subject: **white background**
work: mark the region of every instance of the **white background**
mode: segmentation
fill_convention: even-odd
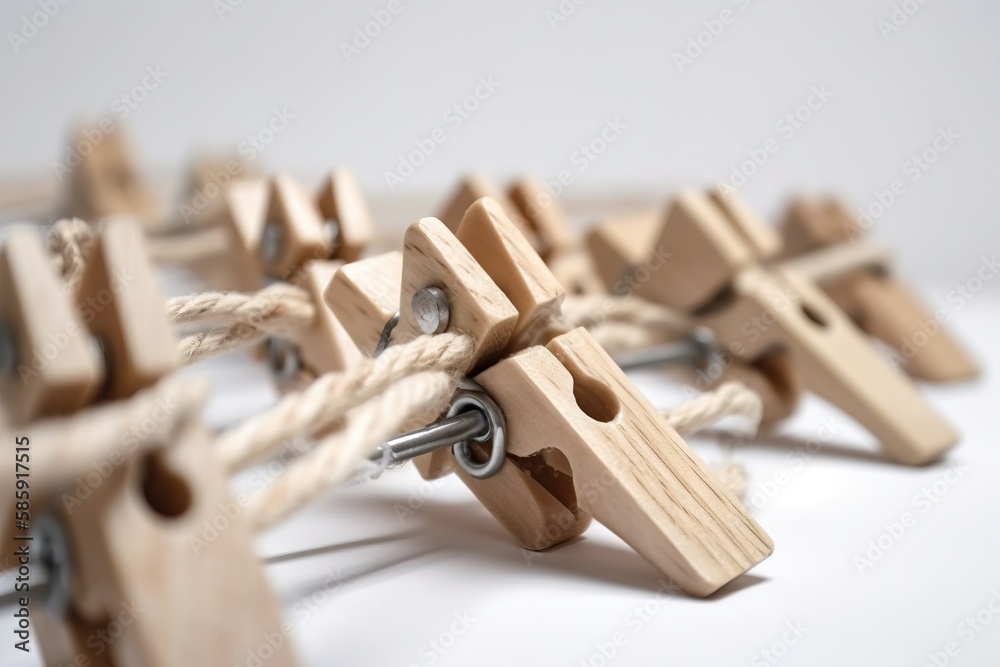
[[[160,67],[169,75],[126,119],[144,164],[177,170],[196,147],[230,148],[264,126],[275,107],[287,107],[296,119],[264,152],[257,167],[317,175],[336,163],[353,167],[374,200],[425,192],[437,197],[468,167],[503,178],[528,169],[544,178],[571,168],[575,180],[566,198],[622,188],[656,193],[672,185],[726,180],[749,151],[780,135],[774,123],[806,100],[811,87],[825,85],[834,95],[742,188],[754,205],[774,217],[791,189],[836,190],[866,206],[895,179],[904,179],[907,190],[878,222],[875,235],[894,244],[905,272],[926,287],[932,304],[946,305],[949,290],[967,281],[1000,246],[993,181],[1000,140],[998,6],[989,2],[928,2],[897,32],[884,39],[877,24],[893,12],[892,2],[879,1],[710,3],[587,2],[553,31],[545,14],[558,3],[403,2],[403,11],[350,63],[339,47],[387,3],[246,1],[220,18],[211,2],[70,2],[15,54],[6,35],[39,8],[34,1],[6,1],[0,10],[0,78],[5,101],[0,107],[0,174],[52,178],[51,163],[63,156],[69,124],[114,115],[113,101],[139,83],[147,66]],[[786,430],[799,439],[765,438],[729,453],[715,442],[695,441],[697,451],[714,464],[731,456],[747,466],[754,492],[785,472],[790,481],[753,511],[778,545],[774,556],[712,600],[673,597],[654,604],[658,575],[599,525],[581,539],[529,563],[457,480],[447,480],[414,516],[401,523],[393,509],[422,488],[412,469],[364,487],[335,494],[261,542],[262,555],[416,529],[422,537],[358,552],[336,554],[270,569],[292,618],[305,593],[336,576],[343,584],[298,625],[300,650],[309,665],[432,665],[422,647],[447,632],[456,612],[476,620],[433,665],[579,665],[619,631],[628,637],[612,665],[750,665],[795,622],[808,630],[780,661],[782,665],[920,665],[952,640],[961,647],[953,665],[995,665],[1000,654],[1000,617],[966,642],[959,625],[1000,591],[1000,515],[997,490],[997,288],[995,279],[957,313],[955,327],[987,365],[987,380],[977,385],[928,389],[933,402],[965,435],[950,459],[970,468],[926,514],[915,507],[912,497],[944,479],[948,464],[913,470],[852,453],[874,448],[868,436],[841,417],[831,442],[803,467],[791,467],[785,457],[836,413],[811,400]],[[210,417],[217,426],[253,413],[273,399],[265,373],[245,357],[195,368],[217,378]],[[393,194],[383,175],[435,127],[447,127],[442,114],[491,74],[502,86]],[[575,171],[572,153],[598,134],[606,117],[621,117],[630,127],[586,172]],[[672,56],[727,7],[737,17],[690,67],[679,72]],[[875,566],[861,574],[853,560],[908,510],[918,521]],[[903,164],[948,126],[961,137],[919,180],[910,181]],[[676,387],[653,372],[636,377],[659,406],[678,401]],[[636,633],[628,613],[647,602],[655,611]],[[0,664],[34,664],[13,653],[5,639]]]

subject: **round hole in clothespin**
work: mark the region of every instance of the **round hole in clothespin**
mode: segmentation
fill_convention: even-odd
[[[450,304],[446,295],[443,290],[437,287],[425,287],[415,292],[412,298],[411,305],[416,324],[421,332],[428,335],[443,333],[447,329],[450,319]]]

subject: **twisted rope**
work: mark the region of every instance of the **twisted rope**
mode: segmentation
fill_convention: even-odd
[[[244,422],[223,433],[217,441],[217,451],[225,467],[231,471],[240,470],[253,460],[294,437],[314,435],[328,428],[353,408],[362,405],[407,376],[427,370],[443,371],[452,374],[467,363],[474,350],[474,340],[466,334],[445,333],[440,335],[419,337],[408,343],[390,346],[379,357],[366,360],[354,368],[342,373],[323,375],[302,391],[288,394],[268,411]]]
[[[294,463],[284,474],[258,494],[247,509],[248,521],[257,530],[262,530],[316,498],[323,492],[348,480],[353,470],[382,444],[402,431],[411,421],[444,411],[458,384],[457,376],[441,371],[423,371],[398,380],[370,401],[349,414],[347,428],[325,439],[309,454]]]
[[[175,297],[168,300],[166,304],[168,318],[178,324],[198,324],[231,325],[239,323],[251,324],[270,333],[279,333],[309,325],[315,317],[315,308],[306,289],[284,283],[275,283],[255,293],[225,292],[212,292]]]

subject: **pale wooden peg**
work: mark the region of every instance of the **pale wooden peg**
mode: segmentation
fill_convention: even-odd
[[[577,237],[570,226],[568,217],[559,202],[548,193],[540,182],[532,178],[524,177],[514,181],[508,189],[509,198],[527,224],[534,238],[533,246],[562,286],[571,294],[578,295],[601,294],[605,292],[603,283],[597,275],[589,254],[584,247],[582,239]]]
[[[82,407],[96,392],[103,373],[103,364],[94,353],[93,342],[68,293],[52,270],[48,254],[34,230],[15,229],[8,235],[0,252],[0,328],[4,332],[0,344],[6,363],[0,378],[0,403],[3,413],[0,420],[5,423],[24,423],[45,416],[71,413]]]
[[[689,192],[675,203],[660,235],[662,246],[693,270],[696,266],[711,290],[700,284],[668,285],[654,291],[663,304],[696,315],[701,322],[714,330],[723,348],[736,357],[752,361],[777,348],[790,351],[805,387],[844,410],[872,432],[881,442],[887,457],[906,464],[920,464],[936,460],[959,438],[905,377],[888,365],[841,310],[806,279],[789,271],[769,271],[753,263],[753,252],[705,196]],[[677,231],[669,228],[674,222],[681,222]]]
[[[235,182],[229,186],[223,194],[224,210],[220,223],[228,232],[230,239],[226,256],[218,260],[226,263],[232,275],[231,282],[224,285],[238,291],[248,292],[259,289],[263,280],[263,271],[259,254],[260,243],[267,216],[269,186],[266,180],[261,178],[248,178]]]
[[[331,222],[336,225],[337,233],[331,258],[346,262],[353,262],[360,259],[365,249],[375,240],[375,227],[367,201],[358,182],[351,170],[339,167],[331,172],[317,198],[319,212],[326,222]]]
[[[484,197],[488,197],[496,201],[510,218],[515,227],[528,239],[532,246],[537,252],[539,240],[532,230],[528,222],[523,219],[517,206],[508,198],[504,192],[483,175],[478,173],[471,173],[463,177],[443,208],[439,218],[450,231],[456,232],[468,208],[476,201]]]
[[[919,379],[944,382],[964,380],[976,377],[980,372],[977,364],[959,342],[954,339],[910,287],[883,262],[877,265],[870,263],[819,283],[822,288],[852,319],[863,330],[898,351],[904,360],[904,366],[908,373]],[[799,199],[790,205],[782,226],[786,247],[786,256],[798,263],[821,261],[829,255],[809,259],[815,254],[840,249],[842,255],[850,248],[850,256],[863,255],[863,244],[856,242],[865,232],[837,200],[815,202]]]
[[[128,396],[153,383],[179,366],[178,346],[167,319],[165,304],[161,296],[148,258],[143,232],[123,219],[109,219],[103,224],[98,237],[85,260],[85,269],[75,295],[77,307],[89,331],[100,343],[108,370],[101,392],[101,398],[112,399]]]
[[[308,291],[316,313],[311,325],[291,331],[288,337],[297,346],[303,370],[316,377],[328,373],[345,371],[362,359],[359,350],[344,327],[324,301],[324,292],[341,266],[341,261],[308,261],[301,269],[293,282]]]
[[[568,460],[579,506],[625,540],[636,551],[690,594],[703,596],[711,594],[770,555],[774,544],[737,500],[729,493],[585,330],[578,329],[553,339],[546,348],[534,347],[502,361],[475,377],[508,415],[508,451],[515,456],[529,456],[548,446],[559,450]]]
[[[708,191],[709,198],[727,219],[731,227],[753,251],[755,259],[760,262],[766,262],[778,256],[782,250],[782,240],[779,234],[767,224],[733,187],[714,187]]]
[[[467,332],[476,339],[476,350],[467,370],[483,367],[497,360],[507,348],[519,318],[518,311],[468,250],[441,221],[434,218],[423,218],[409,227],[404,236],[403,266],[399,324],[393,333],[393,341],[404,342],[422,334],[413,312],[412,300],[415,293],[427,287],[436,287],[442,289],[450,304],[450,319],[448,330]]]
[[[648,211],[639,213],[598,221],[587,234],[586,241],[595,271],[609,292],[619,295],[635,292],[630,276],[633,271],[648,259],[662,224],[662,213],[655,211]]]
[[[106,132],[103,128],[86,128],[72,138],[73,146],[90,146],[90,151],[85,156],[81,150],[80,163],[71,171],[70,194],[70,212],[72,216],[94,221],[117,215],[131,216],[148,227],[158,222],[159,206],[156,196],[142,181],[131,159],[123,130],[118,127]]]
[[[367,356],[374,356],[386,326],[399,311],[399,298],[403,267],[403,254],[399,251],[393,251],[340,266],[324,292],[324,301],[350,336],[360,351]]]
[[[560,203],[548,193],[540,182],[530,177],[521,177],[511,184],[507,192],[509,199],[525,222],[535,238],[532,244],[537,249],[538,253],[547,264],[552,254],[578,246],[578,241],[569,225],[567,216]]]
[[[667,214],[648,211],[599,222],[590,232],[587,239],[596,271],[612,294],[638,296],[656,302],[670,304],[669,289],[666,300],[657,292],[664,277],[664,267],[674,261],[676,251],[663,244],[674,241],[661,238]],[[791,415],[797,407],[801,396],[801,382],[785,351],[773,350],[763,357],[755,359],[738,358],[712,377],[696,376],[688,371],[681,371],[690,380],[700,383],[708,380],[710,385],[699,388],[707,389],[729,381],[738,381],[754,389],[762,397],[763,409],[761,427],[766,428]],[[712,207],[703,202],[691,206],[685,204],[700,195],[688,192],[679,211],[669,211],[670,220],[679,221],[680,228],[689,228],[691,210],[711,211]],[[725,229],[728,224],[721,213],[715,220],[715,227]],[[694,270],[698,263],[683,257],[684,270]],[[765,256],[763,252],[755,253],[749,245],[744,260],[753,255]],[[715,289],[722,289],[718,274],[713,276]],[[748,225],[749,216],[741,216],[741,224]],[[766,239],[766,234],[755,234],[760,238]],[[767,249],[766,240],[759,248]],[[750,234],[745,232],[740,238],[747,238]],[[670,275],[677,276],[676,267]]]
[[[330,254],[330,244],[319,209],[300,183],[287,175],[279,175],[273,179],[270,189],[266,221],[259,248],[259,256],[263,270],[270,277],[287,281],[309,259],[326,259]]]
[[[498,203],[490,198],[482,198],[474,202],[467,210],[455,236],[514,306],[519,315],[510,337],[515,342],[537,321],[549,322],[559,315],[565,291]]]

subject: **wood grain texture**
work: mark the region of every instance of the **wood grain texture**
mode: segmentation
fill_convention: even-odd
[[[567,458],[580,507],[625,540],[629,545],[692,595],[708,595],[768,557],[774,545],[737,500],[728,492],[585,330],[579,329],[552,340],[546,348],[534,347],[506,359],[476,377],[508,416],[508,451],[515,456],[528,456],[547,446],[560,450]]]
[[[324,291],[324,301],[350,336],[360,351],[367,356],[374,356],[385,325],[399,310],[399,297],[403,266],[403,254],[399,251],[393,251],[340,266]]]
[[[449,300],[451,316],[448,330],[465,332],[473,336],[476,342],[476,350],[467,370],[486,366],[498,359],[509,343],[519,316],[516,308],[464,245],[436,218],[424,218],[409,227],[404,238],[402,287],[400,298],[400,321],[393,335],[394,340],[403,342],[421,334],[416,324],[411,303],[414,294],[423,287],[436,286],[443,290]]]
[[[265,179],[249,178],[233,182],[224,192],[224,209],[220,223],[230,236],[229,251],[223,260],[232,274],[232,285],[226,285],[238,291],[248,292],[258,290],[262,284],[263,274],[259,253],[260,242],[267,215],[269,185]]]
[[[565,291],[539,256],[499,204],[487,197],[474,202],[468,209],[456,233],[456,237],[504,294],[518,312],[518,319],[510,336],[515,341],[529,328],[541,322],[548,323],[559,314]]]

